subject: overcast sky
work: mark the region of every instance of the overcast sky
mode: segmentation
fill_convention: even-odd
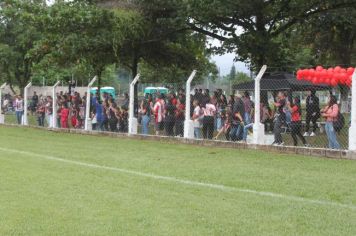
[[[234,62],[235,54],[231,53],[227,53],[229,54],[221,55],[222,56],[217,55],[212,57],[212,61],[214,61],[218,67],[220,71],[220,74],[223,75],[229,74],[231,69],[232,65],[235,64],[236,70],[242,72],[244,72],[248,74],[250,73],[249,70],[244,63],[240,62]]]
[[[234,58],[236,57],[236,54],[232,53],[226,53],[228,54],[220,55],[216,55],[212,57],[212,61],[214,61],[218,67],[221,75],[226,75],[230,73],[231,68],[233,64],[235,64],[236,70],[242,72],[249,74],[250,72],[248,68],[246,67],[245,63],[239,62],[234,62]],[[221,46],[221,42],[219,40],[215,39],[210,39],[208,44],[210,44],[213,46]],[[240,34],[243,30],[238,28],[237,33]]]

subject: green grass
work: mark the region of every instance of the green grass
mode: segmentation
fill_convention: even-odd
[[[210,148],[136,140],[66,134],[62,134],[27,128],[0,127],[0,235],[356,235],[356,208],[343,207],[336,205],[326,205],[227,190],[216,189],[135,175],[101,168],[93,168],[55,160],[45,159],[43,155],[86,163],[199,182],[218,184],[239,189],[248,189],[343,204],[356,207],[356,161],[321,159],[248,150]]]

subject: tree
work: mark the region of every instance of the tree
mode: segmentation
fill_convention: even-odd
[[[291,0],[272,1],[252,0],[248,1],[240,0],[233,1],[227,0],[222,0],[218,1],[212,0],[187,0],[187,24],[191,26],[196,31],[220,40],[223,42],[222,47],[213,48],[216,52],[221,53],[228,51],[233,51],[237,53],[238,57],[237,59],[251,64],[252,68],[256,71],[264,64],[272,66],[277,66],[281,55],[282,45],[278,37],[296,24],[304,22],[311,17],[335,9],[340,9],[355,6],[356,0],[327,0],[323,1],[317,0]]]
[[[44,12],[45,4],[41,1],[10,0],[6,0],[1,3],[0,12],[0,72],[1,79],[9,84],[12,91],[14,85],[18,85],[21,91],[22,91],[31,78],[33,70],[33,66],[40,58],[31,56],[31,50],[34,49],[36,42],[40,41],[44,36],[41,32],[41,28],[38,23],[38,17],[43,16]]]
[[[42,27],[44,28],[46,37],[38,43],[36,49],[32,54],[44,57],[48,57],[48,61],[55,64],[63,68],[72,68],[72,75],[76,68],[81,68],[88,72],[86,76],[91,77],[97,74],[99,87],[101,84],[101,76],[107,65],[110,65],[116,62],[116,58],[113,48],[113,20],[114,16],[112,12],[99,8],[84,1],[65,2],[59,1],[47,9],[47,13],[45,17],[41,18]]]
[[[138,65],[142,65],[142,72],[145,72],[145,79],[150,80],[160,72],[172,74],[172,78],[180,78],[187,77],[192,69],[205,69],[198,74],[205,75],[210,73],[217,74],[216,68],[208,62],[209,55],[206,50],[206,37],[195,33],[186,25],[186,21],[179,13],[182,5],[181,1],[145,0],[140,1],[130,1],[130,5],[122,5],[123,1],[100,1],[105,7],[108,3],[111,7],[117,3],[116,14],[122,14],[122,11],[129,12],[134,15],[135,23],[133,29],[129,32],[131,36],[116,50],[120,64],[132,71],[132,78],[141,70]],[[135,91],[135,98],[136,112],[138,107],[137,98],[137,85]],[[159,81],[161,76],[154,78]],[[168,77],[165,76],[164,81]],[[118,33],[122,32],[121,29]]]

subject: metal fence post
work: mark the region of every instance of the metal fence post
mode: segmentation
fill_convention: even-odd
[[[28,125],[28,118],[27,114],[28,110],[28,89],[32,86],[32,82],[30,82],[24,89],[24,111],[22,123],[24,125]]]
[[[260,99],[260,94],[261,90],[260,86],[260,82],[268,66],[264,65],[261,69],[256,78],[255,79],[255,92],[254,90],[255,96],[255,112],[254,116],[253,135],[253,143],[256,144],[260,144],[260,145],[264,144],[265,140],[264,124],[261,123],[260,116],[261,112]]]
[[[2,96],[2,92],[5,87],[6,87],[6,83],[4,83],[0,88],[0,124],[4,124],[5,122],[5,116],[6,115],[2,114],[2,103],[3,105]]]
[[[352,86],[351,90],[352,94],[351,109],[351,125],[349,129],[349,150],[352,151],[356,151],[356,109],[356,67],[353,75],[352,78]]]
[[[195,69],[191,74],[186,83],[186,99],[185,112],[184,131],[184,138],[186,138],[190,139],[194,138],[194,126],[193,122],[190,117],[191,112],[190,107],[191,109],[190,103],[191,105],[191,98],[190,94],[191,88],[191,83],[195,76],[197,72]]]
[[[88,131],[92,129],[91,123],[90,112],[90,105],[91,101],[90,92],[92,86],[95,82],[97,80],[97,76],[95,76],[90,82],[88,85],[87,89],[86,102],[85,119],[85,125],[84,127],[86,131]],[[98,91],[99,93],[100,95],[100,91]]]
[[[130,85],[129,102],[129,121],[128,134],[137,134],[137,130],[138,122],[136,117],[134,117],[134,88],[140,77],[140,73],[139,75],[138,73]]]
[[[60,81],[56,81],[58,82],[53,86],[52,91],[52,100],[53,104],[52,105],[53,109],[52,118],[52,126],[53,128],[57,128],[57,100],[56,91],[56,87],[59,85]]]

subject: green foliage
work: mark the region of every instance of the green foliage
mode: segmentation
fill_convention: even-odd
[[[299,23],[303,23],[313,16],[336,9],[347,9],[355,6],[354,0],[329,0],[325,1],[313,0],[304,0],[260,1],[251,1],[235,0],[237,1],[223,0],[218,1],[212,0],[187,0],[187,13],[190,17],[187,22],[194,30],[218,39],[224,43],[222,47],[213,48],[215,52],[222,53],[229,51],[233,51],[237,53],[237,59],[246,63],[250,63],[252,68],[256,71],[264,64],[276,66],[285,66],[280,64],[283,60],[286,54],[291,56],[291,52],[284,52],[284,44],[279,37],[285,32],[293,28]],[[296,57],[304,60],[306,55]]]
[[[11,85],[16,83],[21,89],[25,87],[31,77],[33,69],[33,64],[37,62],[41,57],[35,57],[30,53],[35,47],[36,42],[42,39],[41,27],[38,23],[38,16],[42,14],[44,5],[41,1],[31,2],[33,1],[15,0],[6,0],[2,2],[0,10],[0,72],[0,78]]]

